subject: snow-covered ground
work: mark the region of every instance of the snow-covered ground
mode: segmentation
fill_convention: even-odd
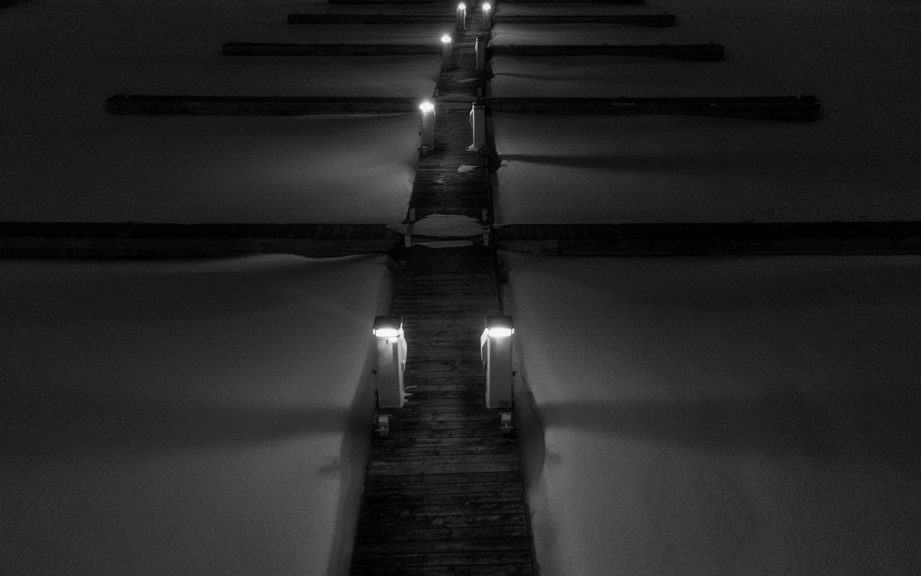
[[[921,359],[921,261],[916,257],[772,257],[740,259],[554,259],[502,253],[510,276],[505,292],[505,311],[514,315],[521,373],[531,392],[541,420],[525,424],[526,466],[537,553],[543,575],[670,574],[916,574],[921,537],[921,418]],[[516,402],[527,423],[527,396],[520,392]]]
[[[505,254],[510,273],[505,305],[517,322],[521,373],[541,417],[525,433],[537,550],[545,574],[915,574],[921,521],[918,453],[920,276],[917,258],[775,258],[723,260],[545,259]],[[389,275],[381,258],[316,261],[280,256],[208,262],[114,263],[0,262],[1,557],[14,574],[264,573],[342,574],[347,560],[368,431],[368,323],[390,300]],[[440,58],[257,59],[220,56],[225,41],[429,43],[427,27],[287,26],[288,12],[325,10],[322,3],[235,0],[231,2],[24,0],[0,11],[0,220],[55,220],[401,222],[409,197],[419,141],[416,115],[352,118],[115,117],[104,113],[105,97],[128,92],[428,97],[434,89]],[[493,116],[501,167],[496,211],[501,222],[919,219],[921,213],[920,6],[911,0],[780,1],[747,3],[652,0],[645,6],[577,9],[678,14],[679,27],[664,30],[570,25],[496,25],[496,43],[723,42],[727,61],[704,63],[605,58],[494,58],[493,94],[598,96],[815,94],[824,101],[820,122],[805,125],[671,117],[605,118]],[[478,230],[473,222],[432,218],[419,231]],[[560,7],[501,5],[500,10],[546,12]]]
[[[0,363],[3,373],[0,391],[0,511],[0,554],[5,574],[137,574],[343,574],[348,564],[366,461],[374,400],[370,327],[374,316],[388,311],[392,279],[383,256],[316,261],[294,256],[263,256],[213,261],[93,263],[0,261]]]
[[[657,29],[584,25],[544,25],[496,24],[494,44],[723,43],[728,51],[724,62],[687,62],[637,58],[595,57],[545,58],[494,57],[493,96],[791,96],[800,91],[823,99],[822,117],[814,124],[787,124],[745,120],[668,117],[545,117],[498,114],[493,117],[497,149],[504,162],[498,174],[497,218],[502,223],[553,222],[885,220],[918,218],[921,212],[918,184],[921,179],[921,76],[914,72],[921,67],[921,7],[915,2],[874,2],[855,0],[834,3],[792,1],[739,4],[717,0],[702,2],[658,0],[626,12],[670,11],[678,16],[677,27]],[[518,12],[520,8],[504,4],[499,11]]]
[[[438,74],[440,56],[364,58],[253,58],[221,56],[221,45],[226,41],[338,42],[429,42],[424,30],[401,27],[311,27],[286,25],[286,16],[305,3],[258,3],[249,1],[192,3],[175,0],[153,4],[118,0],[99,2],[30,0],[0,11],[0,67],[5,73],[0,88],[0,179],[0,220],[20,220],[220,222],[224,221],[401,222],[408,204],[420,140],[418,115],[352,118],[265,118],[108,116],[104,99],[122,93],[237,95],[431,97]]]

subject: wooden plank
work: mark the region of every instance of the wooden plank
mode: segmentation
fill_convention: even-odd
[[[401,236],[384,225],[350,224],[227,224],[123,223],[0,222],[0,257],[22,258],[118,259],[219,257],[246,254],[287,253],[313,257],[330,257],[357,254],[389,253],[396,256],[402,242]]]
[[[506,15],[500,10],[495,16],[495,24],[606,24],[651,27],[670,27],[676,24],[675,15],[671,14],[587,14],[583,15],[565,14],[530,15],[510,14]]]
[[[245,42],[229,42],[222,45],[222,54],[232,56],[274,56],[298,57],[307,56],[336,57],[366,57],[441,54],[442,48],[440,44],[328,44]]]
[[[615,56],[644,57],[699,61],[718,61],[723,59],[725,50],[722,44],[693,44],[671,45],[666,44],[648,45],[540,45],[489,44],[488,51],[489,56],[500,55],[508,55],[534,57],[561,57],[602,55]]]
[[[418,99],[385,97],[298,97],[273,96],[269,97],[227,96],[163,95],[115,95],[106,100],[106,109],[109,114],[174,115],[251,115],[276,116],[326,114],[383,114],[418,113]]]
[[[921,221],[890,222],[812,222],[790,223],[685,223],[534,225],[510,226],[495,230],[493,236],[499,247],[504,250],[566,255],[679,256],[765,254],[921,254]]]
[[[489,112],[500,112],[526,114],[566,115],[641,115],[660,114],[742,118],[751,119],[787,121],[815,121],[818,117],[822,102],[813,96],[796,97],[701,97],[685,98],[681,97],[639,98],[626,97],[608,98],[488,98],[487,105]]]
[[[421,24],[436,24],[455,23],[455,13],[451,12],[443,15],[435,14],[340,14],[318,13],[299,13],[289,14],[287,18],[288,24],[299,25],[398,25]]]

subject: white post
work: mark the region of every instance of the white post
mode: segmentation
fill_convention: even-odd
[[[492,7],[490,3],[484,2],[482,5],[482,30],[491,30],[492,26]]]
[[[376,317],[374,333],[377,341],[377,368],[376,372],[378,393],[378,408],[402,408],[405,399],[403,375],[405,367],[407,348],[403,333],[400,319],[392,317]]]
[[[469,117],[472,130],[473,141],[471,147],[474,150],[483,150],[486,146],[486,129],[485,104],[481,102],[473,103]]]
[[[465,31],[467,27],[466,23],[467,11],[465,2],[458,5],[456,16],[456,29],[459,31]]]
[[[482,73],[485,69],[487,44],[487,38],[482,35],[476,35],[475,52],[476,70]]]
[[[506,408],[512,406],[512,380],[513,376],[511,336],[514,332],[511,317],[505,316],[487,317],[487,326],[481,337],[481,356],[486,373],[486,402],[487,408]]]
[[[442,63],[441,67],[442,71],[446,71],[452,69],[452,62],[451,64],[452,54],[453,40],[451,36],[446,34],[441,37],[442,47]]]
[[[421,132],[422,138],[421,151],[423,156],[427,155],[430,151],[434,150],[435,109],[434,104],[429,101],[424,101],[419,106],[422,116],[422,127]]]

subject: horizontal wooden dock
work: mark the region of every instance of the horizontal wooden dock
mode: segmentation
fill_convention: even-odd
[[[671,256],[833,254],[921,254],[921,221],[899,222],[813,222],[791,223],[656,223],[634,224],[559,224],[509,225],[496,228],[491,234],[498,249],[549,255],[579,256]]]
[[[222,45],[222,54],[230,56],[269,56],[273,57],[282,56],[296,57],[307,56],[332,57],[350,57],[401,56],[440,54],[442,50],[442,44],[344,44],[268,43],[244,42],[230,42]]]
[[[222,257],[247,254],[286,253],[312,257],[331,257],[362,254],[396,254],[402,244],[402,236],[384,224],[276,224],[270,223],[204,224],[150,223],[129,222],[117,223],[41,222],[0,222],[0,257],[18,258],[136,259]]]
[[[495,16],[495,24],[598,24],[647,27],[670,27],[676,25],[676,17],[672,14],[588,14],[583,15],[569,14],[528,15],[516,14],[504,14],[500,9]]]
[[[163,115],[250,115],[273,116],[305,115],[368,114],[393,114],[418,112],[419,99],[384,97],[293,97],[275,96],[270,97],[252,96],[144,95],[115,95],[106,100],[106,109],[109,114]]]
[[[454,23],[456,16],[452,10],[443,15],[437,14],[340,14],[318,13],[294,13],[287,16],[287,23],[297,25],[400,25],[423,24],[437,24]]]
[[[646,45],[533,45],[492,44],[488,45],[488,55],[505,55],[535,57],[558,57],[608,55],[613,56],[649,57],[656,58],[701,61],[718,61],[724,58],[725,47],[719,44]]]
[[[530,97],[490,98],[486,100],[488,111],[525,114],[570,115],[677,115],[723,117],[785,121],[813,121],[818,118],[822,102],[813,96],[796,97],[687,97],[631,98],[627,97],[609,98],[552,98]]]

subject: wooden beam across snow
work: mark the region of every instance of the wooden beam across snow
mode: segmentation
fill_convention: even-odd
[[[260,97],[232,96],[156,95],[115,95],[106,100],[106,109],[111,114],[164,115],[246,115],[269,116],[357,114],[391,114],[417,112],[419,100],[411,98],[373,97],[286,97],[282,96]]]
[[[785,121],[815,121],[819,115],[821,101],[813,96],[792,96],[788,97],[674,97],[640,98],[625,97],[609,98],[556,98],[526,97],[490,98],[485,101],[490,112],[554,115],[678,115],[724,117]]]
[[[722,44],[702,44],[670,45],[666,44],[648,45],[537,45],[491,44],[488,48],[489,55],[506,55],[536,57],[592,56],[597,55],[648,57],[671,59],[705,61],[718,61],[723,59],[725,50]]]
[[[343,44],[265,43],[248,43],[232,42],[223,44],[222,51],[224,55],[235,56],[289,56],[293,57],[310,56],[335,57],[360,57],[441,54],[442,50],[442,44]]]

